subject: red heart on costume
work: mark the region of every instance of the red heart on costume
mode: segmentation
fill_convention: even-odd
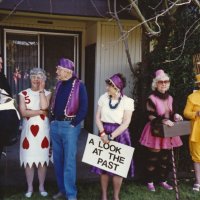
[[[45,119],[45,115],[41,114],[40,116],[43,121]]]
[[[25,97],[27,95],[27,91],[22,91],[22,93]]]
[[[37,135],[39,130],[39,126],[37,125],[31,125],[30,129],[34,137],[36,137],[36,135]]]
[[[31,117],[26,117],[27,120],[31,119],[29,118]]]
[[[44,148],[48,148],[49,146],[49,142],[46,136],[45,136],[41,144],[41,147]]]
[[[25,138],[22,144],[23,149],[29,149],[29,142],[27,138],[25,136]]]

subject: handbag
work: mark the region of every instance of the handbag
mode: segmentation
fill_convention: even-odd
[[[0,106],[0,140],[2,145],[5,146],[9,146],[14,144],[18,141],[19,137],[20,116],[15,106],[15,101],[8,95],[4,93],[0,92],[1,95],[4,95],[8,97],[5,102],[1,103]]]
[[[181,136],[185,135],[189,135],[191,131],[191,125],[190,121],[184,120],[183,121],[175,122],[174,121],[174,126],[171,127],[164,124],[160,122],[158,122],[151,124],[151,132],[153,136],[165,138],[170,137]]]

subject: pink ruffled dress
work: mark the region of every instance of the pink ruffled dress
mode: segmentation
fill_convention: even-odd
[[[156,137],[152,135],[151,130],[151,122],[148,122],[145,126],[142,133],[140,140],[141,145],[145,146],[149,148],[158,149],[170,149],[173,147],[178,147],[182,145],[181,137],[177,136],[170,138],[166,138]],[[156,107],[156,111],[159,116],[160,116],[164,115],[166,111],[164,106],[163,105],[163,99],[161,99],[154,95],[150,95],[150,97],[149,97]],[[173,100],[171,96],[169,96],[166,100],[170,111],[172,111],[172,104]]]

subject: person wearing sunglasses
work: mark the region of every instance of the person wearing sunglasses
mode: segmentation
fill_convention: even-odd
[[[196,77],[196,82],[195,82],[198,88],[198,89],[188,96],[186,104],[183,115],[188,119],[191,120],[191,124],[192,128],[191,129],[191,133],[189,139],[189,145],[190,153],[192,160],[194,164],[195,178],[195,183],[193,187],[193,190],[199,192],[200,190],[200,74],[197,74]]]
[[[75,63],[69,59],[65,58],[61,58],[58,62],[56,69],[57,78],[58,80],[56,85],[55,92],[52,98],[51,105],[51,116],[50,133],[52,142],[53,154],[54,167],[57,180],[58,189],[59,191],[53,197],[53,199],[67,198],[69,200],[77,200],[77,194],[78,192],[76,182],[76,169],[78,141],[81,130],[81,123],[85,118],[87,114],[88,108],[88,97],[86,88],[84,83],[80,80],[76,74],[75,69]]]
[[[145,175],[146,179],[147,187],[149,191],[155,192],[155,188],[154,184],[157,180],[163,188],[167,190],[171,190],[174,188],[166,182],[170,168],[170,151],[172,147],[179,147],[183,144],[179,136],[177,136],[170,138],[163,138],[154,136],[152,130],[152,126],[157,123],[161,123],[171,127],[174,125],[174,121],[179,121],[183,120],[182,116],[176,113],[175,114],[174,103],[172,96],[168,92],[170,85],[170,79],[168,75],[161,69],[160,69],[155,72],[155,77],[152,83],[152,88],[153,92],[148,98],[146,104],[146,110],[148,118],[148,121],[145,126],[142,132],[139,142],[144,148],[146,154],[145,159]]]
[[[131,146],[130,133],[128,129],[130,121],[131,121],[132,113],[134,110],[134,100],[124,95],[123,90],[126,85],[126,79],[122,74],[118,73],[112,76],[106,80],[106,93],[100,96],[98,102],[98,106],[96,114],[96,123],[99,131],[99,135],[104,143],[108,143],[113,140],[117,142]],[[100,169],[94,166],[91,171],[99,175],[100,175],[101,189],[102,193],[101,200],[108,200],[107,191],[110,177],[112,177],[113,187],[113,200],[119,200],[120,189],[122,184],[123,178],[115,174],[110,173]],[[134,173],[134,168],[132,160],[129,172],[133,178]]]

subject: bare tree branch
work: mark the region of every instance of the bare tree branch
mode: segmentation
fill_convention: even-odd
[[[20,6],[21,2],[22,4],[24,0],[20,0],[13,9],[6,17],[1,20],[1,21],[6,20],[14,13],[18,6]]]
[[[121,37],[123,38],[122,40],[124,44],[125,48],[125,50],[127,57],[130,69],[133,74],[135,73],[134,70],[132,63],[130,54],[128,45],[128,41],[127,37],[124,37],[124,33],[126,34],[121,23],[117,13],[117,9],[116,0],[114,0],[114,14],[115,15],[111,14],[114,18],[116,21],[120,31]],[[111,11],[110,2],[109,0],[108,1],[108,6],[110,13],[112,13]]]
[[[177,0],[174,2],[162,12],[156,15],[156,16],[149,19],[145,19],[145,18],[138,7],[138,5],[133,0],[129,0],[129,2],[133,7],[135,10],[133,12],[135,11],[137,14],[141,22],[140,25],[144,25],[145,28],[148,34],[151,35],[158,36],[160,34],[161,30],[160,26],[158,22],[159,17],[163,16],[167,13],[173,9],[177,6],[181,6],[186,4],[190,4],[191,2],[191,0],[185,1],[181,0]],[[149,23],[153,21],[154,20],[155,20],[154,22],[158,29],[158,31],[156,31],[152,29],[150,24]],[[137,27],[132,27],[134,28],[129,31],[131,31]],[[195,0],[193,1],[197,1],[199,0]]]
[[[147,22],[147,21],[144,17],[140,10],[135,2],[136,1],[130,0],[129,1],[131,5],[132,5],[140,19],[143,23],[145,28],[150,35],[158,35],[160,32],[160,28],[159,31],[155,31],[151,28]]]
[[[190,27],[186,32],[184,36],[184,39],[182,44],[177,47],[173,48],[172,51],[173,51],[181,47],[182,47],[181,50],[180,54],[175,58],[174,59],[166,60],[162,63],[167,63],[177,61],[182,55],[183,54],[185,45],[187,40],[200,26],[200,24],[198,24],[197,25],[194,29],[193,26],[197,23],[198,23],[198,22],[200,19],[197,19]],[[191,33],[191,29],[193,28],[193,30]]]
[[[199,0],[192,0],[194,4],[196,4],[200,9],[200,4]]]

